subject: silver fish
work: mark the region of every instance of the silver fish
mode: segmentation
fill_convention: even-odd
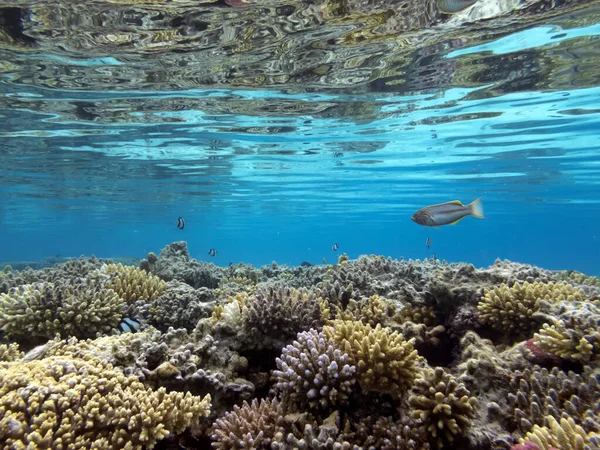
[[[411,220],[419,225],[433,227],[450,224],[454,225],[464,218],[469,215],[480,218],[486,218],[483,214],[483,208],[480,197],[468,205],[464,205],[458,200],[445,203],[428,206],[414,213]]]

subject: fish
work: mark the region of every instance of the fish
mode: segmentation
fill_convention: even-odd
[[[415,212],[411,218],[412,221],[422,226],[435,227],[449,224],[453,225],[457,223],[465,217],[470,215],[479,218],[486,218],[483,214],[483,208],[480,197],[468,205],[464,205],[458,200],[445,203],[428,206]]]
[[[323,264],[326,264],[327,262],[325,256],[322,260]]]
[[[185,226],[185,220],[181,217],[180,216],[177,220],[177,228],[181,230],[183,230]]]
[[[437,0],[436,4],[439,11],[444,14],[454,14],[459,12],[469,7],[479,0]]]
[[[210,250],[209,248],[208,254],[213,257],[218,255],[218,251],[213,248],[211,248]]]
[[[118,327],[120,333],[132,333],[136,331],[140,328],[141,324],[137,321],[133,319],[126,317],[119,322]]]
[[[426,241],[426,245],[429,250],[431,246],[431,240],[429,236]]]
[[[339,245],[338,243],[334,243],[331,248],[334,252],[338,250],[339,249]]]

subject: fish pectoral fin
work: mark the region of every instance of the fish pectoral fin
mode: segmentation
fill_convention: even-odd
[[[454,225],[458,223],[459,222],[465,218],[463,217],[459,218],[459,219],[455,221],[450,223],[450,225]]]

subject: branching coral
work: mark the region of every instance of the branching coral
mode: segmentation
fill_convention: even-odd
[[[327,408],[345,403],[350,395],[355,381],[356,367],[351,364],[349,355],[334,347],[335,342],[314,330],[298,334],[296,341],[284,348],[281,357],[276,359],[277,369],[273,373],[277,380],[275,385],[284,395],[288,395],[300,405],[306,403],[313,408]]]
[[[336,318],[346,320],[359,320],[374,327],[378,324],[384,325],[395,312],[395,308],[393,304],[377,295],[372,296],[358,300],[350,300],[345,310],[336,305]]]
[[[542,329],[535,336],[538,345],[543,351],[557,355],[565,359],[585,363],[600,357],[600,308],[591,303],[583,302],[564,302],[557,305],[555,313],[558,319],[549,316],[549,323],[544,323]]]
[[[566,373],[555,367],[551,371],[534,365],[534,369],[513,373],[510,384],[512,393],[508,394],[508,400],[512,410],[514,420],[524,432],[531,430],[533,425],[543,426],[545,417],[551,416],[558,420],[562,418],[571,418],[588,431],[600,431],[595,409],[600,401],[600,384],[596,377],[586,372],[582,376],[572,372]]]
[[[116,293],[128,303],[132,303],[138,300],[146,300],[151,301],[163,295],[166,291],[167,284],[156,276],[138,268],[131,266],[124,266],[120,264],[107,264],[102,267],[101,271],[112,276],[106,284],[107,288],[113,289]]]
[[[134,377],[128,378],[109,364],[92,357],[82,359],[53,356],[41,360],[15,363],[0,363],[0,442],[4,443],[3,449],[48,448],[88,448],[105,449],[124,448],[135,450],[154,447],[157,441],[165,437],[171,432],[180,433],[202,416],[207,416],[210,408],[210,395],[202,399],[189,394],[167,393],[163,387],[155,391],[146,387]]]
[[[19,339],[38,337],[52,338],[57,333],[64,335],[82,337],[93,337],[98,333],[107,332],[116,327],[122,317],[124,302],[112,289],[105,289],[101,283],[80,279],[76,279],[63,283],[41,283],[21,286],[13,289],[7,294],[0,294],[0,328],[9,335]]]
[[[525,282],[523,283],[516,283],[511,287],[505,284],[490,290],[484,290],[484,294],[477,306],[482,320],[499,330],[514,334],[529,333],[534,325],[533,314],[538,311],[540,300],[548,300],[553,302],[564,301],[580,301],[584,299],[584,292],[566,283],[556,283],[552,282],[546,283],[537,282],[531,283]]]
[[[264,335],[280,339],[293,338],[298,332],[319,326],[321,322],[321,310],[319,300],[306,289],[276,289],[270,288],[266,290],[259,290],[255,296],[249,298],[243,309],[244,328],[251,331],[255,330]]]
[[[211,437],[213,441],[213,448],[220,450],[243,449],[270,449],[272,440],[277,433],[284,431],[285,421],[284,417],[285,413],[281,403],[277,400],[263,400],[259,403],[255,398],[250,405],[244,400],[242,407],[234,406],[233,411],[227,413],[222,417],[216,420],[211,429]]]
[[[418,375],[408,401],[411,408],[411,414],[418,422],[420,427],[429,434],[430,441],[441,449],[445,444],[454,442],[455,437],[463,435],[471,425],[475,415],[476,398],[470,397],[470,392],[451,375],[445,372],[443,368],[439,367],[434,370],[426,368]]]
[[[587,434],[582,427],[576,424],[572,418],[563,418],[558,421],[552,416],[546,417],[547,425],[542,427],[535,425],[531,431],[524,438],[520,440],[521,445],[527,442],[535,444],[542,450],[550,450],[553,446],[562,450],[591,450],[600,446],[600,435],[592,433]]]
[[[24,353],[19,350],[19,346],[15,342],[10,344],[0,344],[0,362],[10,362],[19,360],[23,357]]]
[[[419,353],[414,349],[412,340],[406,341],[400,334],[380,325],[373,328],[370,325],[355,321],[334,320],[332,325],[324,327],[323,332],[328,338],[333,339],[339,347],[349,354],[351,360],[357,367],[357,377],[363,390],[399,395],[411,386],[417,372],[416,363]]]

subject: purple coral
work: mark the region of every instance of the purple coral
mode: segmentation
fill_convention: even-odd
[[[350,395],[355,381],[356,367],[350,363],[349,355],[336,348],[334,341],[313,329],[308,331],[299,333],[296,341],[284,348],[281,357],[276,359],[277,369],[273,373],[277,379],[276,386],[284,395],[288,395],[297,402],[301,404],[307,403],[312,408],[324,408],[344,404]]]

